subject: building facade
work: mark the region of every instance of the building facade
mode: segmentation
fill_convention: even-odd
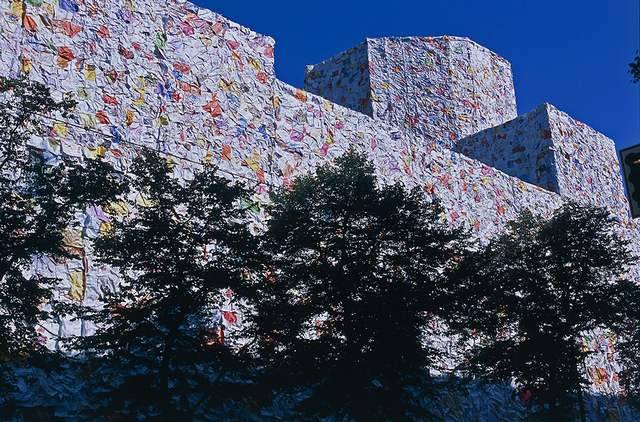
[[[254,190],[257,198],[266,202],[270,189],[290,186],[294,179],[354,147],[370,156],[382,183],[402,182],[406,187],[421,187],[428,196],[440,199],[450,224],[467,226],[480,239],[487,242],[525,209],[546,216],[567,200],[607,207],[616,217],[620,234],[633,240],[636,252],[640,246],[638,223],[629,216],[614,141],[547,104],[518,117],[510,62],[468,39],[457,37],[417,37],[366,39],[362,44],[307,69],[304,90],[277,80],[274,70],[274,40],[182,0],[2,0],[0,7],[0,75],[25,76],[50,86],[55,97],[72,97],[79,103],[70,120],[50,119],[44,134],[32,137],[31,144],[53,160],[63,154],[81,160],[102,158],[124,172],[143,148],[161,151],[175,163],[175,175],[187,179],[204,163],[217,163],[221,173],[232,179],[244,179]],[[62,279],[55,294],[66,300],[98,305],[103,291],[117,287],[117,273],[92,259],[91,242],[109,223],[118,207],[106,210],[91,208],[79,216],[64,238],[77,255],[62,262],[41,258],[34,260],[33,272]],[[584,344],[600,352],[587,369],[596,393],[619,393],[613,345],[604,333],[585,333]],[[58,321],[47,328],[62,337],[73,334],[91,335],[92,327],[85,321]],[[252,225],[258,226],[265,215],[257,208]],[[51,348],[59,347],[55,338],[42,331]],[[630,274],[640,280],[637,267]]]

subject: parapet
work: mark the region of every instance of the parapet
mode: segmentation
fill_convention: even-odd
[[[517,116],[515,94],[510,63],[495,53],[466,38],[447,36],[437,37],[413,37],[369,38],[361,44],[321,63],[307,67],[305,87],[308,91],[397,127],[419,139],[418,148],[433,144],[452,148],[459,139],[513,119]]]

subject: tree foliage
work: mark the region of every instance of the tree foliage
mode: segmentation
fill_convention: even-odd
[[[26,145],[31,136],[45,134],[47,125],[46,117],[67,116],[76,104],[69,100],[56,101],[43,85],[28,80],[0,78],[0,181],[0,364],[17,365],[36,355],[40,356],[47,351],[38,337],[36,330],[39,324],[51,316],[42,306],[51,299],[51,287],[57,280],[30,273],[32,258],[41,254],[60,259],[69,256],[63,245],[63,231],[71,222],[76,212],[83,211],[88,204],[100,204],[117,195],[122,190],[122,183],[109,166],[100,162],[75,163],[61,158],[47,163],[42,153]],[[11,385],[3,384],[0,388],[6,393]],[[2,380],[10,379],[6,373]]]
[[[425,335],[426,324],[442,312],[445,286],[443,274],[460,250],[461,233],[449,228],[437,203],[429,203],[418,189],[408,192],[399,184],[379,187],[372,164],[359,154],[351,151],[335,161],[335,166],[323,165],[314,174],[299,178],[291,191],[282,191],[274,197],[267,231],[262,241],[269,259],[265,278],[259,285],[254,323],[260,354],[268,368],[268,376],[282,387],[318,383],[313,396],[305,405],[305,411],[343,413],[360,419],[403,418],[410,405],[404,386],[425,374],[425,369],[440,357],[440,352],[434,348]]]
[[[613,230],[613,220],[606,210],[567,204],[547,220],[527,213],[511,224],[509,230],[486,247],[469,255],[459,271],[461,287],[456,306],[452,311],[451,323],[463,333],[477,336],[478,345],[469,350],[465,370],[493,381],[515,380],[522,390],[530,392],[534,402],[549,409],[547,416],[553,420],[568,420],[588,383],[583,365],[590,351],[581,344],[582,333],[599,328],[613,327],[624,318],[623,300],[625,288],[621,278],[632,260],[626,244]]]
[[[229,347],[224,344],[220,307],[242,284],[253,264],[255,240],[248,230],[246,209],[240,204],[249,194],[240,184],[231,184],[216,173],[216,168],[207,167],[189,181],[181,181],[173,176],[171,163],[156,153],[149,152],[136,159],[130,171],[131,189],[127,206],[130,212],[113,222],[109,233],[96,241],[95,248],[99,260],[119,270],[122,282],[120,289],[106,297],[104,309],[98,311],[88,310],[83,317],[97,322],[97,330],[94,335],[76,340],[76,347],[95,359],[91,370],[104,375],[104,394],[99,394],[89,410],[94,418],[142,418],[159,417],[167,421],[182,417],[191,418],[201,408],[229,393],[233,383],[226,378],[237,362]],[[233,323],[235,316],[234,310],[226,310],[225,318]]]
[[[631,73],[633,80],[634,84],[640,82],[640,55],[636,55],[636,56],[633,62],[629,64],[629,72]]]
[[[620,334],[618,341],[617,347],[619,351],[618,355],[618,359],[623,368],[620,376],[620,380],[623,387],[623,395],[628,398],[630,403],[640,409],[640,287],[635,281],[629,281],[624,287],[624,300],[621,305],[626,317],[617,324],[617,330]]]

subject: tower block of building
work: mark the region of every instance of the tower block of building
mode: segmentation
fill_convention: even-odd
[[[620,174],[620,166],[614,141],[549,104],[545,103],[534,110],[513,120],[462,139],[455,146],[457,151],[485,163],[506,173],[559,194],[566,200],[608,208],[612,213],[628,219],[629,211]]]
[[[626,218],[628,214],[615,146],[612,140],[548,104],[544,104],[533,111],[517,118],[515,93],[510,63],[495,53],[466,38],[443,36],[368,39],[359,45],[319,64],[307,66],[305,89],[400,129],[410,138],[412,151],[417,155],[436,146],[451,149],[522,180],[559,194],[565,199],[609,208],[613,212]]]
[[[330,100],[401,128],[427,145],[433,143],[451,148],[459,139],[484,129],[499,125],[516,117],[516,102],[510,63],[491,51],[466,38],[445,36],[439,37],[371,38],[356,47],[316,65],[308,66],[305,81],[305,88]]]

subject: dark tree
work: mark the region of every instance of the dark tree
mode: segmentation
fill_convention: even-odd
[[[102,389],[88,410],[92,417],[111,419],[159,418],[165,420],[191,419],[201,409],[215,405],[221,411],[224,396],[232,393],[233,383],[228,378],[239,363],[229,345],[225,344],[222,319],[232,324],[237,323],[236,309],[219,308],[242,285],[252,267],[256,241],[247,228],[248,213],[240,203],[250,195],[240,184],[232,184],[217,174],[214,167],[206,167],[188,182],[173,176],[171,164],[158,154],[149,152],[136,159],[131,169],[130,213],[113,222],[111,231],[94,243],[98,260],[120,270],[122,284],[119,290],[106,297],[104,309],[82,316],[98,323],[95,335],[78,339],[76,346],[94,359],[87,375],[94,377],[99,373],[98,387]]]
[[[617,346],[619,350],[618,358],[623,367],[623,369],[620,375],[621,383],[624,389],[624,394],[634,406],[640,409],[640,287],[636,282],[630,281],[625,286],[624,300],[621,304],[621,308],[625,310],[625,318],[617,328],[620,333]]]
[[[335,161],[335,166],[326,165],[318,168],[315,174],[301,177],[290,191],[282,191],[274,196],[268,228],[263,240],[271,259],[263,281],[259,283],[254,327],[259,351],[275,388],[293,388],[315,384],[314,395],[302,405],[307,415],[342,414],[361,420],[397,419],[406,417],[412,407],[405,387],[428,373],[426,369],[440,357],[440,352],[433,348],[426,336],[426,326],[443,308],[444,287],[443,274],[459,251],[460,233],[448,228],[439,205],[427,201],[423,192],[416,190],[408,192],[399,184],[379,187],[372,164],[361,154],[351,151]]]
[[[522,390],[531,394],[533,402],[548,409],[545,416],[552,420],[568,420],[579,406],[583,418],[582,399],[583,390],[588,384],[583,364],[589,352],[581,348],[581,333],[598,328],[614,327],[623,317],[622,301],[624,289],[621,280],[631,260],[626,244],[615,232],[612,217],[604,210],[569,204],[560,209],[548,220],[527,213],[510,225],[509,230],[484,248],[469,255],[460,270],[461,289],[456,307],[452,309],[451,324],[465,334],[473,334],[478,345],[469,351],[465,369],[492,381],[515,381]]]
[[[36,82],[0,78],[0,368],[27,364],[37,356],[41,362],[46,351],[35,330],[41,322],[51,316],[42,307],[50,298],[50,289],[57,280],[45,278],[36,274],[30,275],[32,256],[45,255],[60,258],[69,256],[63,247],[63,231],[71,222],[75,212],[84,210],[87,204],[102,204],[122,191],[122,184],[109,166],[100,162],[73,163],[62,158],[46,163],[41,152],[27,146],[30,136],[42,134],[48,122],[47,117],[67,117],[75,105],[71,100],[55,101],[46,87]],[[5,372],[0,378],[0,396],[6,399],[11,388],[12,378]]]
[[[636,83],[640,82],[640,55],[637,55],[632,63],[629,64],[630,69],[629,70],[633,78],[633,82]]]

